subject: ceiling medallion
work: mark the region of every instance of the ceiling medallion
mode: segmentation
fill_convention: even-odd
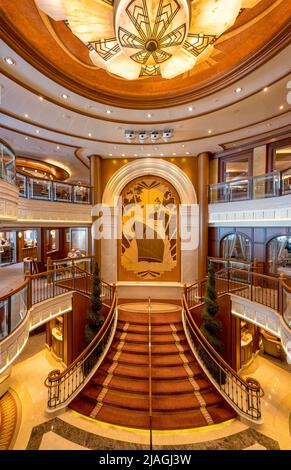
[[[57,21],[65,21],[73,33],[88,47],[91,60],[96,66],[125,79],[134,80],[140,77],[160,75],[164,78],[170,79],[192,69],[197,61],[209,57],[213,49],[213,45],[219,36],[226,30],[233,25],[241,9],[252,7],[260,0],[103,0],[35,0],[40,9]]]

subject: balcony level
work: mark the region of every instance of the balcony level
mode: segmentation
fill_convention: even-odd
[[[231,226],[235,223],[236,226],[290,226],[291,222],[291,168],[281,172],[277,171],[259,176],[246,178],[229,182],[214,184],[209,186],[209,225]]]

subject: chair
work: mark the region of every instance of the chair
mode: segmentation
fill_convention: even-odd
[[[260,328],[260,332],[262,336],[263,352],[271,356],[280,359],[282,362],[284,358],[284,353],[280,339],[272,335],[266,331]]]

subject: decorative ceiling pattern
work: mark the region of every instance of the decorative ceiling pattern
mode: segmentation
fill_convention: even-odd
[[[272,58],[285,47],[288,41],[288,27],[291,14],[291,4],[289,0],[278,0],[244,1],[242,11],[237,18],[234,25],[222,34],[211,26],[212,34],[204,32],[204,37],[201,37],[201,29],[194,30],[192,38],[192,20],[195,16],[191,16],[190,32],[185,39],[183,45],[173,47],[183,47],[183,51],[193,57],[200,52],[192,69],[170,80],[164,80],[160,74],[161,68],[171,63],[171,59],[156,65],[147,65],[146,71],[143,65],[132,60],[124,53],[125,61],[131,60],[133,67],[139,67],[141,77],[147,76],[147,80],[141,79],[137,87],[135,80],[126,82],[116,75],[113,70],[107,72],[103,69],[93,65],[89,55],[93,52],[104,63],[108,57],[118,57],[120,45],[114,29],[114,24],[107,21],[107,17],[103,16],[101,24],[101,35],[97,37],[86,33],[85,42],[75,35],[80,25],[78,21],[84,22],[84,16],[75,13],[70,19],[70,30],[66,25],[61,15],[52,19],[36,7],[36,0],[23,0],[17,3],[6,0],[2,0],[0,4],[1,21],[0,26],[0,37],[17,53],[26,61],[53,81],[70,91],[94,101],[108,105],[131,109],[154,109],[180,105],[209,96],[242,79]],[[87,0],[92,5],[102,4],[112,16],[112,5],[101,0]],[[94,33],[96,29],[96,15],[91,14],[89,24]],[[81,0],[61,0],[64,5],[71,4],[80,5]],[[198,5],[198,0],[192,0],[191,9]],[[212,35],[220,37],[212,44]],[[53,0],[42,0],[51,5]],[[136,30],[132,27],[129,32],[135,34]],[[171,47],[165,51],[171,54]],[[129,49],[133,56],[135,49]],[[212,51],[209,57],[207,51]]]
[[[222,33],[232,26],[242,9],[255,6],[260,0],[190,0],[118,0],[114,2],[101,0],[35,0],[39,8],[56,21],[64,20],[71,30],[90,50],[90,58],[96,66],[125,79],[133,80],[147,76],[160,75],[164,78],[170,79],[192,69],[196,63],[198,57],[208,58],[213,51],[212,45]]]

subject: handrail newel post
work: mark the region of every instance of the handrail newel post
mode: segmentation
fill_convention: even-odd
[[[32,306],[32,280],[29,272],[28,270],[25,274],[25,281],[27,281],[27,310],[29,310]]]

